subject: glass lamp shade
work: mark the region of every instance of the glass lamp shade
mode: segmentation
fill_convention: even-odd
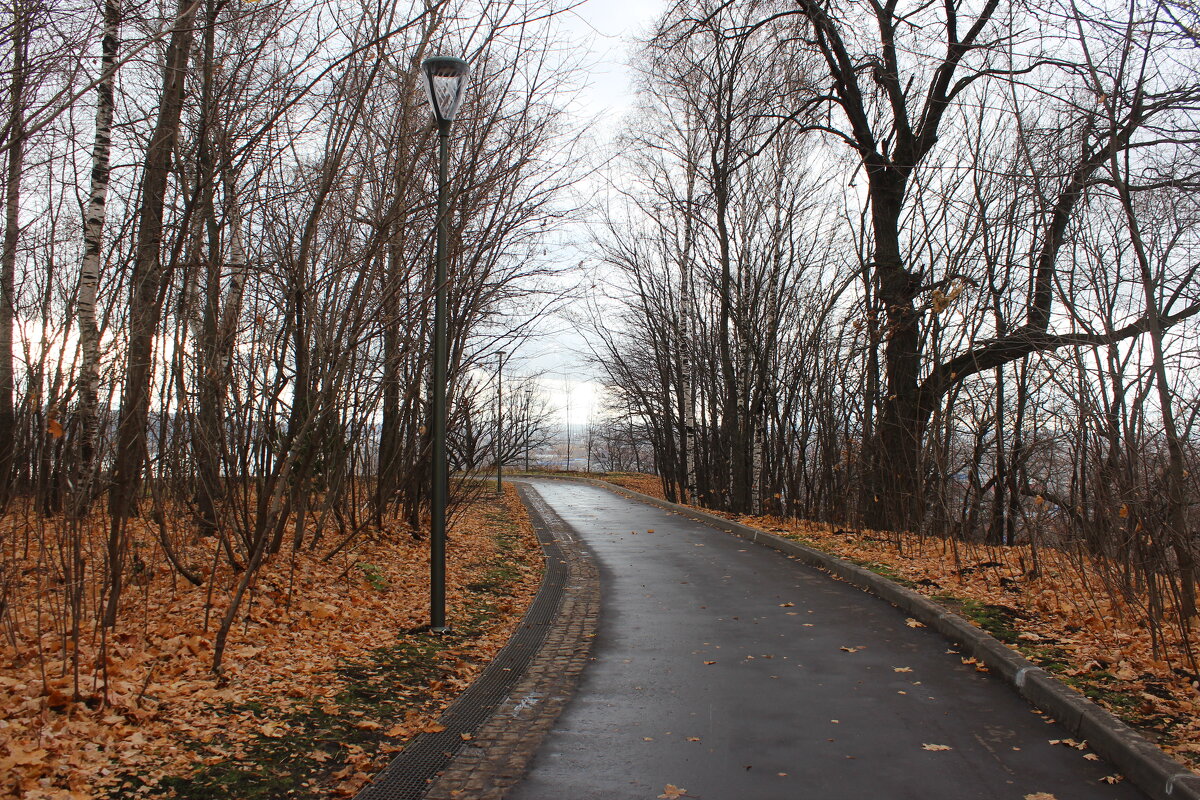
[[[422,63],[423,85],[435,116],[439,121],[450,122],[455,119],[462,103],[471,66],[465,61],[454,57],[439,56],[428,58]]]

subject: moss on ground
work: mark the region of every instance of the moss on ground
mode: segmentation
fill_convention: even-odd
[[[934,601],[972,621],[995,638],[1007,644],[1018,644],[1019,622],[1022,618],[1020,612],[1007,606],[983,603],[977,600],[960,598],[949,594],[941,593],[931,597]]]

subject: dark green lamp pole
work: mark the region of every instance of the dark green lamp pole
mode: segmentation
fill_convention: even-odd
[[[447,172],[450,127],[456,117],[464,95],[470,68],[466,61],[452,57],[431,57],[422,62],[423,85],[438,126],[439,154],[432,386],[432,459],[430,587],[431,607],[430,629],[436,633],[447,633],[445,603],[445,574],[446,510],[448,497],[447,422],[448,334],[446,299],[448,277],[447,252],[449,234]]]

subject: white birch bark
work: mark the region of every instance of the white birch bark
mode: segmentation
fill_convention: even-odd
[[[85,513],[91,501],[94,470],[93,465],[98,423],[99,387],[100,382],[99,335],[96,312],[106,202],[110,175],[111,136],[114,110],[114,90],[117,54],[119,46],[120,0],[105,0],[103,21],[101,75],[97,88],[96,134],[93,149],[91,187],[83,225],[84,250],[80,271],[76,310],[80,344],[80,446],[72,511],[79,516]]]

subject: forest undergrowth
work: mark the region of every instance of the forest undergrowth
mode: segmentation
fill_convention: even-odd
[[[428,621],[428,547],[401,526],[388,527],[325,560],[325,553],[302,551],[272,560],[261,568],[230,635],[220,674],[211,672],[214,638],[236,579],[225,562],[198,587],[182,580],[154,550],[157,536],[146,521],[132,520],[145,559],[135,558],[117,626],[111,630],[89,623],[78,638],[79,659],[71,659],[70,615],[63,604],[63,571],[52,543],[55,519],[10,514],[3,522],[9,560],[0,627],[0,796],[33,800],[132,796],[197,798],[348,797],[362,787],[414,734],[436,729],[438,716],[504,645],[540,585],[541,550],[520,500],[509,487],[501,503],[482,498],[455,516],[448,538],[447,595],[450,636],[419,631]],[[99,618],[101,573],[87,572],[82,586],[83,620]],[[94,517],[83,545],[102,552],[106,530],[104,518]]]
[[[733,520],[786,537],[860,565],[927,596],[964,617],[1139,730],[1169,754],[1200,771],[1200,677],[1195,668],[1196,630],[1188,643],[1180,629],[1147,624],[1151,613],[1174,619],[1173,608],[1151,609],[1143,596],[1125,594],[1114,587],[1127,583],[1116,579],[1120,566],[1077,551],[1027,544],[1005,547],[905,533],[850,530],[835,525],[774,517],[723,514]],[[610,472],[604,480],[663,499],[662,482],[657,476]]]

